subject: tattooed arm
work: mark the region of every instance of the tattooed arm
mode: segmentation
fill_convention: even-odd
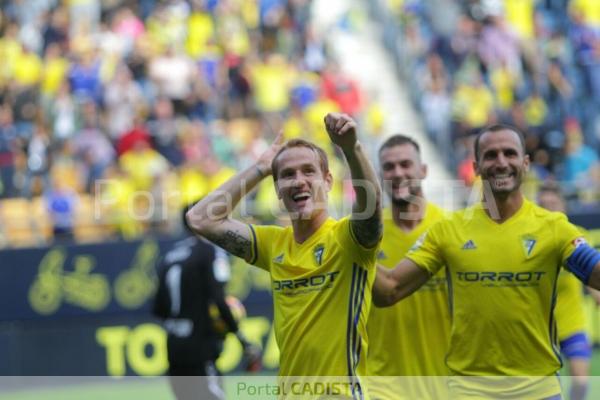
[[[195,232],[234,255],[243,258],[248,261],[252,256],[251,247],[252,243],[250,229],[247,224],[231,218],[231,213],[244,195],[248,193],[264,178],[271,174],[271,162],[282,144],[282,134],[280,133],[272,144],[259,159],[256,164],[237,174],[190,208],[186,215],[188,226]]]
[[[357,126],[354,120],[345,114],[330,113],[325,118],[325,123],[330,139],[342,149],[350,170],[354,189],[356,194],[356,199],[353,205],[351,220],[351,225],[354,236],[361,245],[368,248],[375,246],[380,241],[382,234],[381,207],[381,191],[377,176],[360,143],[357,139]]]

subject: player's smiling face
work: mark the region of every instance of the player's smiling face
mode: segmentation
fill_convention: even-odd
[[[322,212],[327,212],[328,193],[331,189],[332,179],[331,173],[322,171],[317,153],[308,147],[291,147],[278,156],[278,168],[276,186],[278,196],[283,202],[292,219],[309,219]]]
[[[528,169],[529,165],[529,159],[524,150],[517,133],[507,129],[497,131],[484,133],[480,138],[479,144],[478,159],[474,164],[475,169],[484,181],[488,182],[493,193],[510,193],[519,189],[524,176]]]
[[[427,170],[425,165],[422,164],[417,149],[412,145],[407,143],[382,149],[379,158],[383,183],[383,187],[393,203],[397,204],[407,202],[414,196],[419,194],[421,186],[421,180],[425,178]]]

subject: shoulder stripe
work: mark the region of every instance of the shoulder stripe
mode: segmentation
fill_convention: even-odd
[[[358,325],[364,299],[364,292],[367,280],[367,271],[356,264],[353,264],[353,269],[352,280],[350,288],[348,310],[347,333],[347,343],[346,348],[348,368],[348,372],[353,398],[363,399],[364,397],[360,381],[356,373],[356,369],[359,363],[362,346],[362,338],[358,330]]]
[[[356,333],[355,340],[353,347],[356,356],[354,365],[355,369],[360,359],[361,342],[360,337],[358,333],[358,325],[363,302],[364,298],[364,288],[367,275],[366,271],[362,268],[357,266],[359,271],[358,276],[359,274],[357,293],[355,297],[355,300],[353,328]]]
[[[445,266],[446,272],[446,279],[448,291],[448,305],[451,319],[452,317],[453,319],[454,304],[452,275],[447,266]]]
[[[560,368],[564,367],[563,366],[562,356],[561,358],[560,352],[557,327],[555,319],[555,309],[557,297],[557,288],[558,276],[560,272],[560,267],[559,265],[556,275],[551,295],[551,302],[549,324],[549,336],[550,342],[553,352],[560,364]]]
[[[252,225],[248,223],[248,226],[250,229],[251,234],[252,238],[252,256],[249,262],[249,264],[255,264],[258,258],[258,254],[257,239],[255,231]]]
[[[347,330],[346,351],[348,375],[351,378],[354,372],[352,367],[353,365],[353,355],[351,351],[351,343],[353,339],[352,330],[353,302],[355,287],[355,283],[357,280],[357,270],[353,267],[351,284],[350,289],[348,305]]]

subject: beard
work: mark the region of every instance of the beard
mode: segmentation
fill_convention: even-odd
[[[407,207],[411,204],[418,204],[421,197],[421,192],[420,188],[414,188],[414,190],[411,190],[409,194],[399,197],[395,197],[390,194],[390,199],[393,206],[403,209]]]
[[[394,183],[390,180],[383,180],[382,185],[383,190],[389,197],[391,204],[397,207],[403,208],[418,201],[418,198],[422,196],[422,192],[421,181],[416,179],[411,179],[405,184],[401,184],[402,190],[398,188],[394,188]]]
[[[516,173],[514,178],[512,184],[507,186],[501,185],[492,184],[493,178],[487,177],[488,178],[483,181],[486,182],[490,189],[493,194],[502,195],[507,195],[520,189],[523,181],[523,177],[520,173]]]

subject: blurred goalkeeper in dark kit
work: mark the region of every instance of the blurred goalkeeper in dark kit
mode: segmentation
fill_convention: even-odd
[[[169,367],[168,373],[171,387],[178,400],[205,399],[224,399],[225,395],[219,378],[220,374],[215,365],[216,360],[221,352],[224,336],[228,331],[236,334],[244,349],[244,368],[250,372],[260,369],[261,351],[257,346],[250,344],[238,329],[238,323],[226,299],[224,287],[230,277],[230,268],[227,254],[219,248],[195,236],[189,236],[174,244],[164,257],[159,268],[159,284],[153,306],[153,314],[162,319],[168,335],[167,344]],[[225,331],[218,330],[211,312],[211,307],[218,309],[218,318]]]

